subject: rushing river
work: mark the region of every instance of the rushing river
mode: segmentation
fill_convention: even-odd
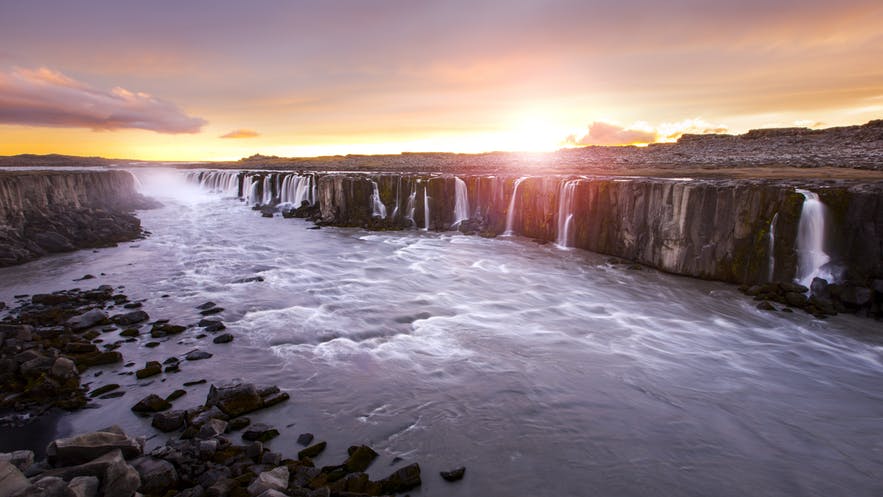
[[[382,454],[368,472],[375,478],[390,473],[394,456],[422,464],[424,484],[414,496],[880,496],[883,484],[883,325],[871,320],[842,315],[821,321],[803,313],[764,313],[732,286],[608,264],[607,257],[578,250],[566,251],[518,238],[487,239],[450,233],[384,232],[329,228],[313,231],[305,220],[264,219],[235,200],[198,191],[174,171],[142,177],[144,191],[166,203],[164,208],[138,213],[151,237],[115,248],[59,255],[0,271],[0,300],[12,303],[16,295],[103,284],[122,285],[131,299],[143,298],[150,316],[188,325],[200,319],[195,306],[211,299],[226,309],[222,316],[237,340],[217,346],[191,330],[152,350],[136,342],[120,349],[127,361],[161,360],[198,347],[216,354],[210,360],[182,363],[182,373],[152,382],[114,373],[125,368],[106,367],[92,386],[116,381],[129,387],[125,396],[67,416],[47,439],[117,423],[129,432],[160,437],[128,408],[150,391],[166,395],[186,381],[241,378],[260,383],[272,383],[291,393],[291,401],[251,417],[278,427],[284,433],[269,446],[292,457],[299,448],[294,441],[299,433],[311,432],[330,446],[317,463],[335,464],[344,459],[348,445],[365,442]],[[466,479],[453,485],[442,481],[437,471],[466,465]],[[188,408],[204,399],[208,386],[195,387],[175,405]],[[99,277],[86,282],[72,281],[88,272]],[[259,275],[264,281],[236,282]]]

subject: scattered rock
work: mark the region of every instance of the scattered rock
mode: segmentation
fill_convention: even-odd
[[[139,474],[141,485],[138,489],[139,492],[150,495],[162,495],[166,492],[175,488],[178,483],[178,475],[173,465],[165,460],[153,457],[140,457],[132,461],[131,465]]]
[[[233,335],[229,333],[225,333],[223,334],[218,336],[213,339],[213,343],[218,344],[223,344],[228,343],[233,341]]]
[[[180,410],[171,410],[173,411],[160,412],[154,415],[151,424],[154,428],[164,432],[169,432],[177,430],[184,426],[185,420],[185,412]]]
[[[280,466],[270,471],[262,472],[248,487],[248,493],[252,496],[257,496],[269,489],[280,491],[284,490],[288,487],[289,473],[288,467]]]
[[[79,476],[71,479],[68,485],[68,489],[73,493],[74,497],[96,497],[98,493],[100,482],[96,476]]]
[[[249,441],[255,441],[266,442],[280,435],[279,431],[265,424],[259,423],[249,426],[242,434],[242,439]]]
[[[166,399],[169,403],[183,396],[187,393],[185,390],[181,389],[177,389],[167,396]]]
[[[200,315],[206,316],[218,314],[224,311],[224,308],[219,307],[215,307],[215,308],[208,309],[200,311]]]
[[[441,477],[448,482],[452,482],[460,480],[464,477],[466,468],[464,467],[460,467],[449,471],[444,471],[440,472]]]
[[[216,303],[209,301],[195,307],[199,310],[205,310],[210,309],[216,307]]]
[[[0,461],[0,496],[7,497],[17,493],[29,487],[30,483],[16,466],[7,461]]]
[[[108,317],[106,313],[99,309],[93,309],[80,315],[71,318],[67,321],[67,325],[75,332],[83,330],[106,322]]]
[[[162,371],[162,366],[159,362],[155,361],[151,361],[146,363],[145,367],[135,372],[137,378],[140,379],[146,378],[160,374]]]
[[[297,439],[297,443],[303,446],[307,446],[311,443],[315,436],[311,433],[304,433],[299,435]]]
[[[206,359],[211,358],[213,354],[197,349],[189,352],[185,355],[185,359],[189,361],[193,361]]]
[[[776,311],[776,308],[769,302],[764,300],[760,302],[757,306],[758,309],[768,311]]]
[[[141,455],[141,446],[134,438],[128,437],[117,425],[98,431],[56,440],[50,443],[46,450],[47,460],[56,466],[68,466],[86,463],[112,451],[119,450],[123,457],[129,458]]]
[[[97,397],[111,391],[118,389],[121,386],[118,384],[107,384],[93,390],[89,395],[91,397]]]
[[[324,451],[327,445],[328,444],[323,441],[310,446],[305,448],[298,452],[298,459],[302,460],[308,458],[313,459]]]
[[[136,405],[130,409],[135,412],[150,413],[164,411],[171,408],[171,404],[169,402],[155,394],[149,394],[148,396],[139,401]]]
[[[111,317],[111,321],[117,325],[126,326],[145,321],[149,320],[149,315],[145,312],[141,310],[137,310],[128,313],[116,315]]]

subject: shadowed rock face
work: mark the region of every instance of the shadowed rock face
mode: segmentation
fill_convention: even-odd
[[[814,189],[831,210],[827,239],[833,262],[845,270],[845,278],[864,283],[883,275],[883,184],[806,185],[783,181],[745,180],[676,180],[652,178],[585,178],[550,176],[528,177],[520,182],[515,200],[511,202],[516,176],[463,176],[468,192],[471,219],[459,229],[498,235],[505,233],[510,204],[514,207],[511,218],[513,234],[554,242],[558,237],[562,185],[569,180],[576,180],[572,192],[572,204],[566,213],[572,214],[567,245],[632,260],[673,273],[738,283],[755,283],[769,280],[770,260],[775,260],[772,280],[792,280],[798,267],[795,244],[804,197],[794,190],[798,187]],[[318,179],[319,223],[334,225],[387,229],[426,228],[425,201],[429,201],[428,229],[448,230],[454,221],[455,181],[453,176],[381,174],[325,174]],[[388,215],[382,219],[372,213],[373,182],[377,186]],[[770,254],[770,227],[775,218],[774,254]]]
[[[141,236],[140,220],[128,213],[136,209],[155,207],[156,203],[136,193],[133,175],[124,171],[67,172],[43,171],[25,171],[21,172],[0,172],[0,267],[26,262],[49,253],[72,251],[81,248],[109,246],[119,242],[130,240]]]

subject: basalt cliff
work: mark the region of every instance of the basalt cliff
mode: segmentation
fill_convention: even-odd
[[[103,247],[142,236],[140,221],[130,213],[134,210],[157,205],[138,193],[135,187],[135,179],[130,172],[122,171],[0,171],[0,267],[22,263],[50,253],[65,252],[83,248]]]

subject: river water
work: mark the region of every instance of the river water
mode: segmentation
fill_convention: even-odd
[[[143,298],[150,316],[188,325],[200,319],[195,306],[211,299],[227,310],[221,315],[236,339],[232,344],[215,345],[192,329],[152,350],[136,342],[120,349],[127,361],[162,360],[198,347],[216,354],[210,360],[182,363],[182,373],[155,382],[117,374],[126,368],[109,366],[86,374],[93,387],[114,381],[128,387],[126,396],[64,417],[47,439],[117,423],[130,432],[161,438],[128,408],[149,392],[166,395],[186,381],[240,378],[277,385],[291,393],[291,401],[251,417],[278,426],[283,433],[269,447],[293,457],[298,433],[310,432],[330,444],[319,465],[342,462],[349,444],[367,443],[382,455],[368,471],[375,479],[410,461],[422,464],[424,485],[411,495],[434,496],[870,496],[883,494],[883,325],[846,315],[820,321],[806,314],[765,313],[729,285],[610,265],[605,256],[512,238],[493,239],[424,231],[380,232],[338,228],[311,229],[306,221],[263,217],[232,199],[199,191],[175,171],[141,176],[145,192],[163,201],[166,207],[138,213],[151,237],[114,248],[59,255],[0,271],[0,299],[12,304],[14,295],[104,284],[123,285],[130,298]],[[437,472],[465,464],[466,479],[454,484],[443,482]],[[199,404],[208,389],[203,384],[175,403],[180,408]],[[72,281],[88,272],[99,277],[86,283]],[[258,275],[265,281],[236,283]]]

